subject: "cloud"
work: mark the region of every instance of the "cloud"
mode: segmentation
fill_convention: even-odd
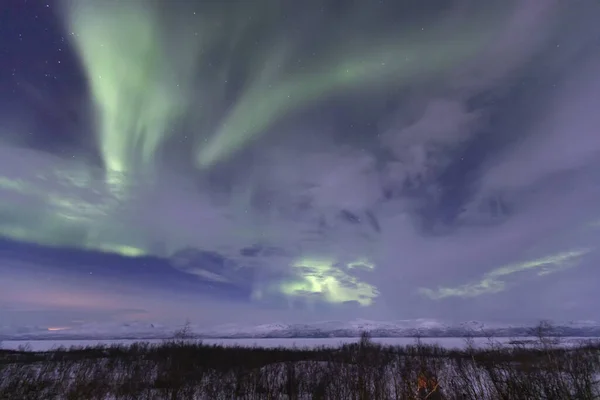
[[[597,72],[600,65],[598,58],[586,61],[582,66],[574,67],[570,73],[557,83],[549,94],[546,106],[537,118],[527,137],[507,154],[500,155],[492,164],[486,174],[485,185],[493,189],[507,188],[512,189],[536,184],[540,180],[550,176],[583,168],[594,162],[600,150],[600,138],[594,129],[600,122],[600,118],[593,105],[600,95],[600,76]]]
[[[450,75],[449,79],[438,82],[438,86],[429,97],[415,96],[417,102],[416,106],[408,109],[413,110],[413,115],[407,115],[404,106],[399,110],[396,123],[392,122],[381,136],[382,144],[391,150],[397,162],[402,165],[405,176],[420,179],[430,179],[438,173],[440,169],[446,167],[452,157],[451,152],[482,131],[494,107],[486,104],[478,105],[472,100],[477,96],[487,91],[496,92],[501,95],[507,85],[512,84],[513,79],[521,74],[524,66],[534,58],[554,32],[556,25],[557,1],[548,2],[521,2],[513,6],[503,22],[502,26],[476,56],[467,60]]]
[[[593,276],[586,266],[594,260],[597,232],[585,225],[598,218],[596,156],[600,146],[593,128],[599,124],[592,105],[598,95],[597,60],[555,43],[559,37],[580,38],[595,32],[591,20],[582,29],[582,10],[568,11],[557,1],[498,2],[483,10],[470,1],[400,30],[386,24],[352,49],[341,48],[326,58],[329,48],[300,35],[247,48],[245,40],[279,32],[271,19],[261,34],[236,35],[248,28],[237,19],[225,23],[233,31],[207,32],[200,40],[192,31],[176,29],[177,15],[154,9],[127,26],[115,20],[110,33],[100,23],[105,7],[91,1],[70,10],[68,21],[77,28],[72,39],[92,83],[90,95],[101,125],[94,126],[96,154],[58,154],[6,141],[0,145],[0,235],[68,252],[78,248],[101,259],[99,252],[118,254],[129,261],[105,267],[115,275],[98,277],[86,306],[109,310],[142,309],[155,316],[201,314],[195,307],[214,307],[205,320],[232,318],[299,319],[368,314],[385,317],[482,315],[524,287],[562,291],[564,298],[577,290],[561,286],[560,278],[578,268]],[[66,313],[84,294],[75,288],[84,280],[74,271],[46,265],[65,281],[50,287],[26,286],[33,274],[19,276],[14,264],[4,300],[42,307],[42,296]],[[158,258],[168,270],[152,275],[140,266]],[[372,42],[388,44],[403,43],[394,51],[374,45],[372,59],[360,54]],[[335,42],[337,28],[325,25],[316,30]],[[398,62],[403,51],[421,61],[415,64]],[[384,58],[397,60],[382,70],[373,60]],[[348,21],[371,22],[352,9]],[[477,296],[477,304],[460,303],[464,311],[455,311],[457,302]],[[175,48],[168,46],[185,35],[195,37]],[[201,9],[209,15],[224,12],[218,6]],[[325,83],[335,73],[341,73],[334,88]],[[356,112],[352,102],[369,107],[369,112]],[[81,126],[82,138],[90,140],[89,126]],[[179,68],[187,86],[177,88]],[[301,99],[281,95],[286,88]],[[135,15],[138,2],[125,8]],[[32,287],[45,294],[31,298]],[[103,48],[103,34],[113,50]],[[100,287],[123,279],[126,284]],[[269,67],[261,76],[259,65]],[[159,294],[170,299],[161,304]],[[199,42],[208,44],[200,53]],[[338,33],[349,30],[349,22]]]
[[[435,290],[424,288],[419,289],[421,293],[433,299],[440,299],[453,296],[468,297],[475,297],[485,294],[497,293],[506,289],[506,282],[503,280],[511,275],[515,274],[533,269],[538,269],[537,274],[541,276],[555,272],[555,271],[577,263],[578,259],[590,252],[589,248],[584,250],[577,250],[545,257],[535,260],[505,266],[494,270],[485,274],[483,279],[479,282],[466,284],[456,288],[439,288]]]

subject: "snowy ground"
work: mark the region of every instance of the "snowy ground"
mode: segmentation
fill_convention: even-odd
[[[182,346],[176,342],[166,347],[144,346],[131,347],[131,354],[116,348],[91,353],[77,352],[71,354],[87,354],[87,357],[65,357],[65,353],[30,354],[31,362],[14,362],[16,356],[6,352],[5,364],[0,364],[0,398],[54,398],[58,399],[81,398],[103,400],[129,398],[161,399],[178,398],[217,400],[221,399],[290,400],[318,399],[341,400],[368,398],[380,400],[414,398],[422,370],[436,379],[427,383],[442,391],[449,400],[482,400],[504,398],[515,400],[571,398],[599,398],[600,393],[598,348],[581,348],[577,351],[530,353],[539,355],[522,361],[502,357],[512,353],[507,349],[477,353],[487,358],[446,356],[439,349],[422,347],[405,349],[401,351],[373,346],[351,346],[339,351],[313,352],[309,360],[290,357],[298,352],[211,348],[196,346]],[[297,339],[222,339],[204,340],[203,344],[293,348],[336,347],[345,343],[357,342],[359,338]],[[121,344],[132,344],[141,340],[6,341],[1,346],[14,350],[25,345],[29,350],[40,351],[61,347]],[[497,338],[492,342],[486,338],[474,338],[472,344],[476,347],[485,347],[491,344],[509,346],[514,341],[535,344],[536,338]],[[465,348],[468,342],[463,338],[422,338],[420,344],[435,344],[448,348]],[[417,344],[415,338],[375,338],[372,342],[398,346]],[[562,338],[562,345],[568,346],[590,340],[590,338]],[[163,340],[148,340],[147,343],[163,344]]]
[[[358,342],[359,338],[275,338],[265,339],[250,338],[246,339],[206,339],[201,341],[205,344],[212,345],[258,347],[279,347],[294,348],[337,347],[343,344]],[[164,340],[154,339],[147,340],[141,339],[130,339],[126,340],[40,340],[18,341],[4,341],[0,343],[0,348],[7,349],[17,349],[24,346],[33,351],[45,351],[60,347],[85,346],[120,344],[131,344],[137,342],[146,342],[160,344]],[[446,348],[466,348],[465,338],[454,338],[421,338],[420,342],[427,345],[436,344]],[[399,346],[412,345],[416,344],[416,338],[372,338],[373,342],[385,345]],[[515,341],[527,343],[533,343],[537,339],[532,337],[522,337],[518,338],[493,338],[493,342],[497,344],[509,344]],[[571,337],[560,339],[560,343],[568,346],[591,340],[595,340],[599,338],[581,338]],[[486,347],[490,345],[490,338],[479,337],[472,340],[475,347]]]

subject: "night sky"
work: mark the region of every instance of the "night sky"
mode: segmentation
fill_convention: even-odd
[[[404,1],[276,0],[189,1],[185,0],[5,0],[0,7],[0,326],[73,326],[82,322],[147,321],[178,323],[187,318],[197,324],[295,322],[364,318],[384,320],[435,318],[450,321],[600,320],[599,261],[600,213],[600,2],[595,0],[408,0]]]

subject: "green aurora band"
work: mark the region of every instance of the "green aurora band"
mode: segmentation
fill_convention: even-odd
[[[95,111],[95,132],[104,170],[104,182],[95,182],[93,168],[86,165],[49,161],[49,165],[59,165],[59,169],[23,180],[0,176],[0,193],[11,195],[20,206],[1,206],[0,213],[7,216],[0,225],[1,236],[52,246],[67,246],[110,252],[132,257],[156,253],[149,244],[152,240],[129,228],[127,203],[133,201],[129,189],[140,174],[152,177],[159,164],[161,152],[180,122],[193,117],[195,146],[188,156],[197,168],[207,170],[233,156],[291,114],[337,94],[386,92],[391,87],[401,87],[417,80],[435,78],[451,72],[493,39],[510,8],[485,7],[466,17],[455,16],[431,27],[411,26],[386,27],[373,17],[368,29],[359,32],[352,29],[357,20],[369,15],[365,2],[353,7],[335,26],[326,26],[309,46],[300,34],[278,34],[277,27],[285,10],[277,0],[222,2],[199,7],[197,11],[183,6],[174,13],[153,0],[64,0],[62,10],[65,26],[86,75]],[[290,266],[296,278],[279,283],[274,290],[289,296],[317,295],[331,304],[354,301],[364,306],[371,305],[379,293],[377,289],[353,276],[351,269],[373,270],[375,266],[365,259],[339,264],[333,256],[297,258]],[[459,289],[423,290],[423,294],[436,298],[483,290]],[[236,72],[244,76],[244,83],[233,90],[228,81]],[[503,276],[511,272],[491,272],[490,280]],[[67,190],[45,183],[61,181]]]
[[[108,173],[131,173],[134,167],[149,168],[153,166],[155,155],[172,130],[172,125],[187,111],[190,82],[193,78],[198,54],[202,45],[201,39],[184,28],[175,31],[162,23],[158,8],[153,1],[133,0],[121,1],[109,0],[103,1],[73,0],[65,2],[66,18],[70,37],[79,55],[87,76],[96,111],[97,129],[100,150]],[[185,41],[176,42],[178,36],[186,37]],[[189,26],[183,22],[180,27]]]
[[[304,56],[297,50],[304,44],[301,39],[273,31],[279,11],[275,1],[262,1],[252,9],[244,2],[201,9],[197,12],[186,10],[170,20],[158,2],[137,0],[120,1],[68,0],[65,4],[65,20],[87,75],[96,108],[99,145],[107,170],[117,172],[129,172],[136,166],[150,169],[161,146],[167,139],[178,119],[189,113],[200,114],[202,130],[215,125],[213,113],[217,104],[226,97],[228,73],[236,68],[247,78],[235,101],[220,105],[220,109],[227,110],[212,132],[198,132],[197,165],[205,169],[234,154],[287,115],[314,102],[343,91],[402,86],[412,81],[445,73],[474,54],[491,38],[501,18],[493,15],[494,7],[480,15],[458,18],[424,29],[416,27],[376,29],[377,21],[373,19],[369,31],[352,33],[357,16],[370,14],[363,7],[357,6],[333,26],[326,27],[313,46],[310,56]],[[200,87],[203,92],[192,101],[191,87]],[[206,55],[212,52],[222,54],[215,61]],[[348,31],[341,39],[336,32]],[[245,36],[255,39],[251,45]]]

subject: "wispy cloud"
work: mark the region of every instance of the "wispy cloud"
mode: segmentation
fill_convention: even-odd
[[[595,260],[597,231],[585,226],[598,218],[598,115],[593,107],[600,92],[597,56],[587,54],[600,36],[592,8],[565,5],[557,1],[495,1],[484,9],[468,0],[443,12],[430,14],[403,30],[391,23],[369,31],[369,16],[383,11],[365,6],[372,14],[349,11],[349,21],[360,21],[369,33],[358,48],[371,41],[398,43],[422,64],[376,66],[361,62],[360,51],[329,53],[310,37],[293,39],[287,53],[271,42],[258,46],[256,58],[240,52],[243,35],[205,36],[210,43],[228,43],[227,51],[216,45],[202,53],[203,69],[193,62],[185,68],[188,87],[180,88],[168,60],[161,58],[155,70],[146,71],[146,58],[125,59],[123,74],[144,70],[153,90],[147,101],[127,101],[127,118],[119,120],[121,110],[110,101],[114,95],[122,101],[144,97],[144,80],[120,89],[113,84],[128,80],[117,74],[108,89],[95,76],[96,114],[109,111],[100,137],[85,133],[101,127],[81,126],[81,141],[95,143],[96,155],[45,151],[11,139],[0,143],[0,235],[19,241],[140,258],[140,265],[156,256],[169,268],[137,286],[131,275],[144,273],[121,265],[106,266],[115,276],[98,278],[89,295],[76,287],[85,281],[72,270],[56,272],[63,283],[28,283],[35,275],[18,275],[18,264],[6,264],[12,278],[0,301],[41,306],[46,299],[53,307],[68,310],[71,303],[104,310],[139,309],[162,315],[200,314],[196,307],[214,307],[207,319],[240,318],[273,319],[292,306],[298,319],[369,313],[397,319],[411,312],[432,315],[460,299],[478,297],[478,304],[463,304],[465,314],[479,314],[501,296],[512,296],[524,286],[576,294],[577,279],[594,279],[593,270],[560,286],[565,266],[583,269]],[[160,49],[144,41],[150,59],[169,51],[165,43],[193,31],[172,29],[177,15],[165,12],[165,26],[138,39],[164,38]],[[340,70],[340,85],[315,89],[320,74],[329,78],[343,60],[349,67]],[[157,297],[177,292],[181,276],[207,286],[189,288],[161,304]],[[323,30],[332,43],[356,24],[324,25]],[[215,107],[196,98],[194,89],[211,87],[215,86]],[[97,55],[79,36],[76,42],[89,68]],[[121,138],[118,131],[138,127],[135,137],[113,153]],[[245,82],[243,76],[254,77],[265,61],[270,69],[259,83]],[[5,123],[12,131],[3,138],[21,136],[30,126]],[[134,157],[125,164],[123,158],[135,151],[153,168],[140,168]],[[220,75],[208,67],[222,58],[227,59]],[[78,15],[77,28],[87,34],[86,13]],[[254,107],[290,111],[257,115]],[[140,33],[154,27],[149,17],[141,21]],[[171,105],[157,114],[150,111],[164,100]],[[120,276],[128,284],[100,287],[102,282],[116,282]],[[370,70],[391,73],[395,74],[373,78]],[[277,24],[266,24],[271,36],[278,32]],[[365,79],[350,85],[348,73]],[[171,85],[166,100],[159,95],[166,84]],[[60,267],[47,262],[47,269],[58,271]],[[295,89],[283,97],[281,87]],[[213,293],[198,293],[212,286]],[[111,62],[100,66],[111,71]]]
[[[463,285],[453,288],[447,287],[443,287],[435,289],[421,288],[420,292],[424,295],[434,299],[439,299],[456,296],[461,297],[475,297],[484,294],[491,294],[500,292],[505,290],[507,285],[506,281],[510,276],[534,269],[537,270],[537,276],[545,275],[570,266],[574,266],[581,257],[591,251],[590,250],[576,250],[545,257],[531,261],[514,264],[501,267],[486,273],[480,281]]]

